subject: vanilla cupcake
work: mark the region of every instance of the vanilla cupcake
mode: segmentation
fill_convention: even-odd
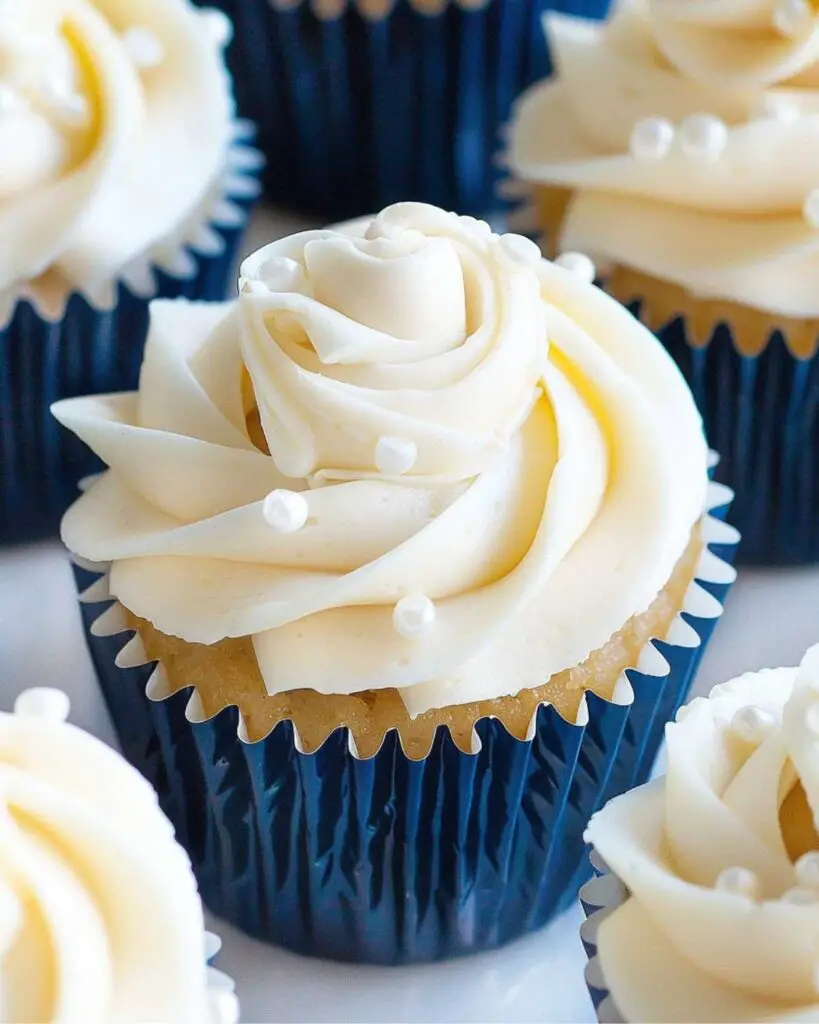
[[[601,1020],[706,1022],[819,1020],[819,981],[816,970],[816,949],[819,938],[819,761],[816,754],[819,725],[819,646],[807,652],[800,667],[750,673],[720,686],[682,710],[667,731],[668,768],[666,777],[615,800],[592,819],[586,836],[610,871],[586,886],[582,896],[589,909],[600,908],[584,925],[584,941],[592,958],[587,976]]]
[[[111,467],[66,514],[61,534],[81,564],[104,574],[83,597],[92,654],[126,753],[151,777],[192,856],[210,907],[254,934],[308,953],[391,963],[430,959],[492,947],[541,924],[574,897],[584,869],[582,828],[601,800],[647,776],[663,728],[685,693],[733,570],[712,553],[729,554],[737,534],[705,513],[728,499],[724,488],[708,500],[707,452],[694,402],[674,364],[645,328],[581,276],[542,260],[534,243],[428,206],[404,203],[343,231],[309,231],[274,243],[244,261],[238,302],[222,306],[156,302],[138,393],[60,402],[53,411]]]
[[[205,932],[203,914],[189,860],[177,842],[149,784],[113,750],[67,723],[68,699],[61,691],[38,689],[22,693],[12,714],[0,714],[0,774],[3,806],[0,827],[0,1015],[9,1024],[58,1021],[68,1024],[144,1024],[147,1020],[180,1024],[236,1024],[238,1009],[231,981],[205,964],[219,943]]]
[[[819,331],[819,292],[816,287],[819,197],[816,161],[819,154],[819,20],[806,0],[720,0],[694,5],[684,0],[625,0],[605,25],[553,15],[546,24],[557,67],[555,77],[530,89],[517,103],[508,154],[512,172],[531,201],[530,213],[551,251],[580,250],[597,259],[605,286],[651,325],[684,371],[703,415],[710,443],[723,457],[718,476],[736,490],[735,519],[743,535],[742,556],[751,561],[794,563],[819,560],[819,477],[814,471],[819,425],[813,413]]]
[[[148,318],[148,300],[157,296],[223,299],[249,201],[256,193],[257,155],[246,146],[247,126],[237,122],[222,49],[230,37],[230,24],[221,12],[199,10],[188,0],[4,0],[0,5],[0,426],[0,543],[55,530],[62,512],[76,494],[76,481],[92,466],[80,446],[65,443],[47,413],[55,399],[94,392],[106,392],[136,385]]]

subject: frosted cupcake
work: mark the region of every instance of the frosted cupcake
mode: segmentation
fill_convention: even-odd
[[[0,1017],[11,1024],[58,1021],[70,1024],[140,1024],[150,1020],[177,1024],[236,1024],[238,1009],[230,980],[204,962],[219,945],[204,930],[203,914],[189,860],[177,843],[148,783],[116,753],[87,734],[65,723],[69,699],[59,691],[40,689],[25,692],[18,698],[14,714],[0,714],[0,775],[3,797],[0,879]]]
[[[605,907],[586,922],[583,934],[592,959],[587,976],[602,1021],[806,1021],[819,1019],[819,984],[816,973],[816,946],[819,935],[819,764],[816,753],[819,704],[819,646],[807,652],[799,669],[777,669],[746,675],[715,688],[708,699],[695,700],[668,729],[668,776],[615,800],[593,818],[586,836],[611,871],[587,885],[582,896],[589,906]]]
[[[704,417],[709,442],[722,455],[720,474],[736,491],[735,518],[743,535],[743,556],[752,561],[797,562],[819,559],[818,481],[813,456],[819,437],[812,396],[817,383],[816,341],[819,336],[819,305],[815,269],[819,195],[814,167],[819,146],[819,21],[805,0],[695,4],[677,0],[633,0],[620,5],[605,26],[553,15],[546,25],[556,60],[556,77],[532,88],[517,104],[508,155],[512,170],[531,197],[533,218],[553,251],[578,249],[597,258],[607,289],[634,308],[650,324],[683,369]]]
[[[136,384],[152,296],[223,299],[247,205],[256,192],[257,155],[242,142],[248,127],[237,123],[222,51],[231,29],[223,13],[199,10],[187,0],[147,0],[136,5],[122,0],[6,0],[0,4],[0,437],[0,542],[56,529],[61,513],[76,494],[76,480],[90,469],[86,454],[59,434],[47,412],[54,399],[128,387]]]
[[[392,963],[435,958],[494,946],[541,924],[574,896],[584,869],[582,828],[602,799],[646,776],[665,722],[683,697],[733,571],[707,548],[728,555],[737,534],[708,516],[707,454],[698,413],[675,365],[644,327],[580,275],[542,260],[534,243],[429,206],[404,203],[345,230],[305,232],[272,244],[244,261],[239,301],[225,306],[156,302],[138,393],[62,402],[53,411],[111,467],[65,516],[61,534],[72,553],[105,574],[84,596],[92,655],[126,752],[152,779],[193,858],[209,905],[251,932],[306,953]],[[103,616],[92,603],[115,600]]]

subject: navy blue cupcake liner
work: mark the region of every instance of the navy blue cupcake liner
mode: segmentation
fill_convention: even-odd
[[[425,4],[412,0],[383,3],[381,14],[361,13],[377,5],[360,0],[339,0],[333,16],[317,17],[314,8],[332,6],[319,0],[275,3],[270,0],[196,0],[220,8],[234,21],[234,38],[228,54],[241,111],[257,123],[268,164],[266,191],[272,201],[329,219],[342,219],[373,212],[396,201],[420,200],[463,213],[484,214],[496,206],[494,157],[500,127],[506,122],[514,99],[525,87],[549,74],[550,62],[540,19],[548,9],[601,19],[611,0],[487,0],[476,3],[451,0]]]
[[[77,480],[104,468],[78,439],[62,429],[50,414],[51,403],[65,398],[135,389],[137,385],[148,324],[149,301],[155,298],[185,298],[215,302],[225,298],[249,212],[260,190],[257,175],[262,159],[251,146],[255,130],[246,122],[238,122],[222,190],[208,209],[209,223],[191,231],[190,238],[164,254],[161,264],[135,267],[127,278],[117,283],[114,308],[98,308],[91,299],[77,293],[70,295],[62,316],[56,321],[43,315],[30,300],[18,300],[5,326],[0,326],[0,544],[37,538],[57,531],[61,515],[77,495]]]
[[[591,850],[588,860],[595,876],[580,889],[580,902],[586,918],[580,929],[580,937],[588,959],[584,974],[587,986],[598,1021],[602,1024],[626,1024],[625,1019],[616,1004],[606,983],[597,948],[597,936],[601,922],[629,898],[628,890],[616,875],[612,874],[596,850]]]
[[[304,754],[292,722],[281,722],[263,741],[248,744],[235,707],[204,721],[198,694],[170,693],[163,666],[149,663],[140,639],[128,627],[124,609],[109,597],[106,567],[89,563],[75,567],[89,648],[124,754],[156,787],[163,808],[192,859],[204,900],[213,912],[252,935],[302,953],[341,960],[393,964],[430,961],[496,947],[541,926],[572,902],[589,871],[582,834],[592,813],[612,797],[647,779],[667,723],[685,698],[735,572],[729,564],[739,535],[722,520],[731,492],[713,483],[709,495],[714,514],[703,521],[705,545],[695,578],[666,640],[648,643],[635,668],[622,674],[611,702],[588,692],[576,723],[565,721],[552,706],[539,707],[526,741],[514,739],[497,719],[479,721],[472,754],[459,751],[447,730],[440,728],[426,758],[409,760],[395,732],[388,733],[377,755],[359,759],[344,728],[335,731],[315,753]]]

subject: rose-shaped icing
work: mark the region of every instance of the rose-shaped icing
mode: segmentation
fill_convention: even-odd
[[[22,289],[48,271],[66,288],[94,294],[134,260],[163,242],[197,213],[224,169],[231,134],[232,102],[221,51],[230,24],[215,12],[198,10],[187,0],[4,0],[0,5],[0,239],[0,299]]]
[[[819,316],[819,293],[815,286],[819,257],[819,180],[819,21],[806,0],[624,0],[606,25],[550,14],[545,22],[557,69],[556,77],[531,89],[519,103],[512,128],[510,162],[515,174],[527,182],[569,189],[573,193],[559,244],[667,280],[704,297],[729,300],[790,318]]]
[[[614,801],[592,819],[586,837],[630,890],[630,897],[599,925],[598,959],[615,1002],[627,1020],[702,1021],[819,1020],[819,700],[819,646],[808,651],[799,669],[770,670],[744,676],[714,689],[708,699],[696,699],[667,730],[668,776]]]
[[[210,985],[216,975],[207,969],[203,912],[189,861],[147,782],[113,750],[63,720],[69,708],[66,696],[57,691],[33,690],[20,695],[15,714],[0,714],[0,1020],[11,1022],[61,1021],[67,1024],[143,1024],[149,1020],[183,1024],[231,1024],[235,1019],[235,999],[228,988]]]
[[[59,402],[54,414],[100,454],[111,470],[78,501],[63,521],[63,538],[72,552],[111,564],[110,590],[131,612],[188,641],[209,644],[227,637],[250,636],[269,693],[307,687],[326,694],[398,687],[411,713],[519,692],[581,662],[652,601],[666,584],[704,508],[707,454],[697,411],[677,369],[651,335],[615,302],[566,269],[541,260],[535,246],[520,236],[494,236],[487,225],[420,204],[400,204],[368,223],[295,235],[268,246],[244,262],[238,304],[221,307],[156,302],[139,393]]]

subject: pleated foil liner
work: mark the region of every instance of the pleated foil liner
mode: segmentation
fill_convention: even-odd
[[[207,995],[209,1018],[201,1024],[239,1024],[239,1004],[234,981],[226,974],[214,966],[222,945],[221,938],[213,933],[205,932],[204,953],[207,965]]]
[[[204,899],[212,911],[252,935],[302,953],[341,960],[393,964],[429,961],[493,948],[541,926],[572,902],[589,871],[582,834],[591,814],[613,796],[647,779],[667,722],[684,700],[734,574],[730,562],[739,534],[722,520],[731,496],[727,488],[711,484],[700,564],[666,640],[648,643],[635,668],[622,674],[611,703],[589,692],[576,722],[567,722],[550,706],[539,707],[526,741],[513,739],[497,719],[478,722],[473,753],[459,752],[446,729],[439,729],[428,757],[414,762],[405,756],[395,732],[388,734],[379,752],[367,760],[358,758],[341,728],[314,754],[302,754],[291,722],[281,723],[263,742],[245,744],[236,708],[203,722],[198,699],[180,692],[169,698],[163,668],[148,663],[141,642],[127,627],[124,609],[109,597],[106,566],[89,563],[75,566],[88,644],[124,754],[156,787],[163,808],[191,856]]]
[[[493,157],[498,145],[498,129],[507,120],[512,101],[526,86],[550,73],[550,62],[540,18],[547,9],[598,18],[607,13],[608,0],[324,0],[196,0],[204,5],[220,7],[234,22],[234,39],[228,53],[241,111],[259,125],[261,145],[269,162],[265,188],[271,200],[331,220],[363,215],[398,201],[421,200],[463,213],[484,214],[495,207]]]
[[[592,850],[589,857],[590,866],[595,876],[580,889],[580,900],[586,919],[581,926],[580,935],[588,960],[585,970],[585,980],[599,1024],[627,1024],[607,987],[597,951],[597,936],[601,922],[629,898],[628,890],[618,877],[609,871],[606,864],[596,851]]]
[[[208,223],[199,225],[151,258],[155,262],[135,264],[117,285],[114,308],[99,308],[91,299],[77,293],[70,296],[62,317],[57,322],[42,315],[31,301],[19,300],[5,326],[0,326],[0,544],[37,538],[57,531],[61,515],[77,495],[77,480],[104,467],[76,437],[61,428],[50,414],[51,403],[64,398],[136,389],[148,324],[148,306],[152,298],[184,298],[208,301],[223,300],[232,282],[232,272],[250,210],[260,190],[258,175],[262,162],[259,153],[251,147],[256,132],[251,124],[239,121],[221,187],[208,208]]]

